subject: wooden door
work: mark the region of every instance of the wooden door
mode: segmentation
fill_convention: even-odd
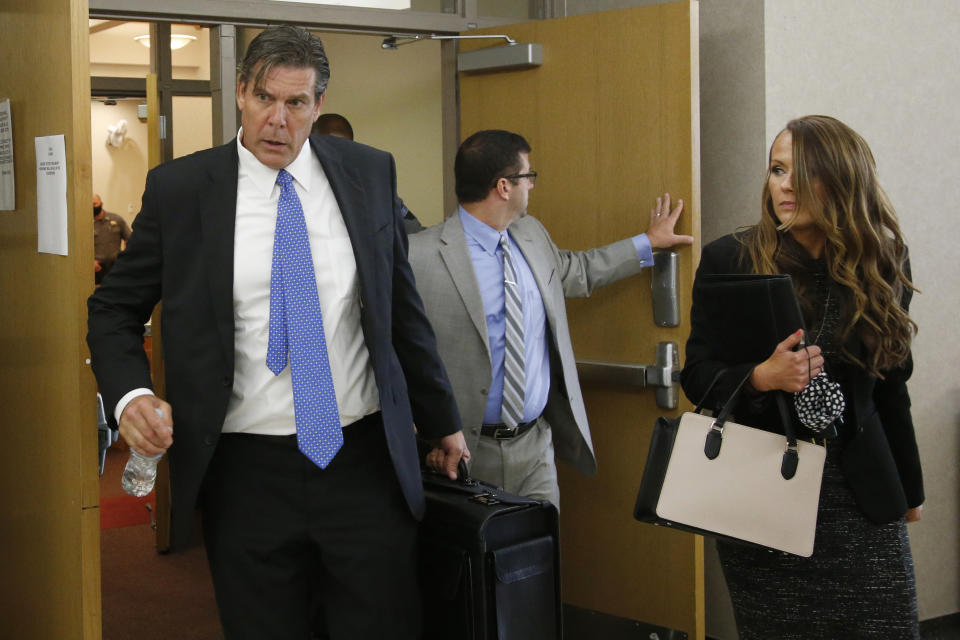
[[[666,191],[686,202],[679,232],[699,235],[698,3],[686,1],[469,32],[505,33],[522,43],[541,43],[544,63],[536,69],[460,75],[461,134],[464,138],[478,129],[499,128],[520,132],[532,144],[531,165],[540,175],[528,211],[542,220],[558,246],[575,250],[598,246],[644,231],[654,197]],[[560,464],[563,601],[576,607],[683,631],[691,638],[704,638],[703,543],[699,537],[638,523],[631,518],[654,419],[665,411],[657,408],[652,390],[583,387],[600,474],[588,478]],[[689,332],[690,291],[698,250],[680,249],[680,328],[662,329],[652,323],[650,273],[604,288],[587,300],[569,300],[571,330],[577,359],[653,364],[658,341],[674,341],[682,348]],[[490,45],[477,41],[463,41],[461,51]]]
[[[157,552],[166,553],[170,547],[170,527],[171,507],[170,478],[168,457],[164,456],[159,464],[157,480],[155,486],[155,509],[154,513],[155,531],[155,544]],[[163,148],[161,136],[161,103],[157,73],[148,73],[146,77],[147,125],[148,136],[147,144],[148,172],[163,162]],[[160,398],[165,398],[165,366],[161,330],[161,304],[157,304],[151,316],[151,340],[152,346],[151,369],[154,391]],[[171,114],[165,114],[169,121]]]
[[[3,0],[0,7],[0,99],[11,99],[16,201],[14,211],[0,211],[0,432],[3,438],[0,447],[0,566],[4,567],[0,590],[0,635],[12,638],[100,638],[100,552],[95,387],[84,339],[86,331],[86,299],[93,290],[93,249],[88,12],[87,0]],[[68,256],[38,253],[37,178],[34,138],[61,134],[65,139]]]

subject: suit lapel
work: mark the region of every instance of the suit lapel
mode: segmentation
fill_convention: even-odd
[[[323,144],[322,139],[311,136],[310,143],[313,150],[319,160],[336,198],[352,241],[356,241],[356,236],[362,233],[358,223],[358,218],[354,212],[363,210],[365,200],[361,182],[356,167],[345,165],[339,155],[328,146]]]
[[[238,157],[235,140],[218,148],[218,154],[208,168],[208,175],[211,184],[206,193],[207,197],[201,204],[201,249],[203,253],[213,309],[224,355],[232,370],[234,351],[233,284],[234,268],[234,246],[238,173]]]
[[[556,325],[555,306],[551,297],[549,286],[555,276],[556,266],[550,255],[544,255],[544,249],[536,242],[534,234],[530,232],[522,217],[511,225],[508,230],[521,250],[525,259],[533,274],[540,292],[549,325],[553,329]]]
[[[441,234],[440,255],[474,325],[481,337],[489,358],[490,350],[482,300],[459,215],[455,212],[444,224]]]
[[[349,235],[358,271],[358,275],[362,293],[372,275],[370,261],[373,255],[371,248],[367,246],[369,242],[368,237],[374,229],[364,226],[364,221],[369,219],[363,215],[367,210],[366,200],[357,167],[344,164],[339,154],[323,143],[322,137],[312,136],[308,139],[312,149],[318,158],[333,192]]]

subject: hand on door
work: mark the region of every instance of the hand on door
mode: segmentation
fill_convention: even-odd
[[[650,211],[650,223],[646,233],[653,250],[662,249],[680,245],[693,244],[694,236],[686,235],[679,235],[675,233],[675,227],[683,208],[683,200],[679,199],[675,208],[671,209],[671,198],[668,192],[662,196],[656,198],[656,206]]]

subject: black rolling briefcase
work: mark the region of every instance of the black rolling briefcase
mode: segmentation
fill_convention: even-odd
[[[426,511],[420,530],[420,570],[424,604],[424,640],[556,640],[562,637],[557,510],[551,503],[514,495],[469,478],[461,465],[460,479],[453,481],[442,475],[424,472]]]

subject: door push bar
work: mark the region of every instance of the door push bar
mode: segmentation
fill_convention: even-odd
[[[678,405],[679,357],[677,344],[673,342],[658,342],[656,363],[652,365],[581,360],[577,361],[578,376],[583,384],[610,385],[640,389],[651,387],[655,389],[657,406],[663,409],[676,409]]]
[[[118,431],[110,428],[107,419],[101,394],[97,392],[97,408],[98,458],[98,467],[99,475],[103,476],[107,449],[118,440]]]

